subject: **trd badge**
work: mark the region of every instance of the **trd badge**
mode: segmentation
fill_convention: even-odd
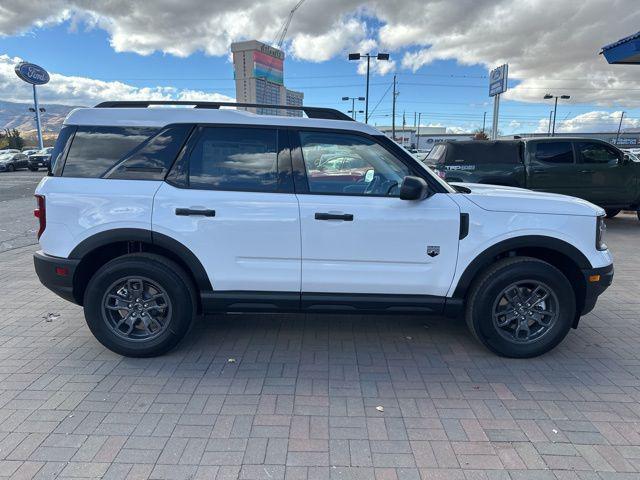
[[[440,251],[440,247],[438,246],[428,246],[427,249],[427,255],[431,257],[435,257],[435,256],[439,255]]]

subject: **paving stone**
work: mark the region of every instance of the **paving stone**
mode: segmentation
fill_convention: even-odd
[[[107,351],[90,335],[80,308],[63,301],[40,285],[32,267],[33,246],[0,253],[0,287],[9,299],[0,305],[0,478],[26,479],[77,478],[257,479],[498,480],[625,480],[640,478],[640,299],[637,219],[623,214],[609,222],[608,242],[616,259],[616,280],[597,305],[553,352],[537,359],[515,360],[496,357],[475,342],[460,321],[417,316],[317,315],[218,315],[198,321],[192,333],[174,351],[155,359],[127,359]],[[61,314],[55,322],[45,322],[42,317],[51,311]]]

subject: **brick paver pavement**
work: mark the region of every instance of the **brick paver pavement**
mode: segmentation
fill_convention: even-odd
[[[552,353],[533,360],[510,360],[494,356],[472,340],[462,321],[414,317],[287,315],[214,316],[200,321],[190,336],[173,353],[154,359],[126,359],[105,350],[89,333],[79,308],[56,297],[38,283],[30,261],[34,246],[0,253],[0,478],[313,479],[385,479],[544,480],[639,479],[640,465],[640,223],[629,215],[611,221],[608,240],[616,258],[616,280],[592,314]]]

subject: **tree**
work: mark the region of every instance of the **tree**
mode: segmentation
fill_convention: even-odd
[[[0,133],[0,146],[3,148],[16,149],[20,150],[24,147],[25,143],[23,138],[21,137],[20,132],[16,129],[5,129],[4,133]]]
[[[489,137],[483,129],[479,128],[473,132],[474,136],[474,140],[489,140]]]

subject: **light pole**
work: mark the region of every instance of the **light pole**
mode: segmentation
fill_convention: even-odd
[[[352,104],[352,108],[348,112],[348,113],[352,113],[352,117],[355,121],[356,119],[355,101],[364,101],[366,97],[355,97],[343,96],[342,99],[343,101],[347,101],[351,100]],[[363,113],[363,111],[358,109],[357,113]]]
[[[556,116],[557,110],[558,98],[563,99],[570,99],[570,95],[565,95],[555,96],[551,94],[545,94],[543,98],[546,99],[552,99],[552,97],[555,101],[554,102],[553,119],[551,137],[555,136],[555,132]]]
[[[347,56],[350,61],[355,60],[359,61],[362,57],[367,59],[366,80],[365,107],[365,123],[368,123],[369,86],[370,68],[370,60],[372,57],[378,60],[389,61],[389,53],[378,53],[374,55],[369,54],[351,53]]]

